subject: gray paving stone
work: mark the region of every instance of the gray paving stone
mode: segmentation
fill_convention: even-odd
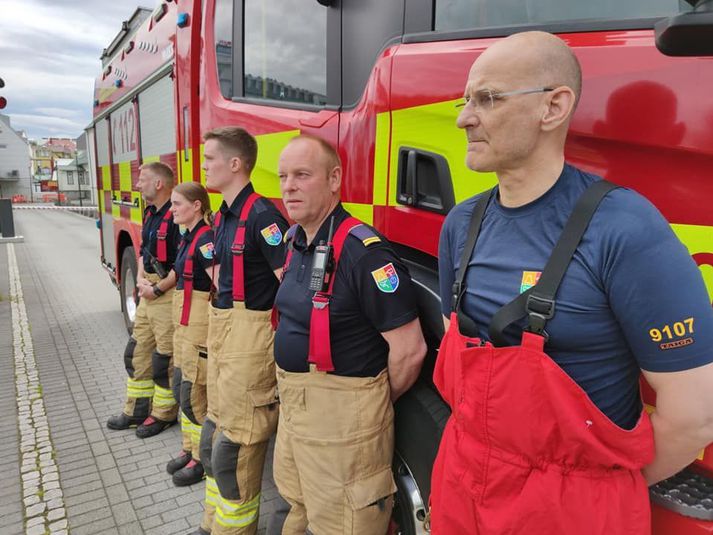
[[[46,509],[46,505],[43,501],[39,503],[26,508],[26,513],[27,517],[32,517],[40,515],[44,513]]]
[[[37,517],[29,518],[27,521],[27,527],[30,527],[45,523],[45,519],[44,516],[35,516]]]
[[[130,502],[124,502],[124,503],[112,505],[112,512],[116,520],[117,525],[121,525],[134,522],[138,520],[133,504]]]
[[[144,535],[144,530],[139,522],[132,522],[132,523],[124,525],[119,526],[119,531],[120,535]]]
[[[51,522],[65,518],[66,512],[63,507],[58,507],[60,508],[53,509],[48,512],[46,516],[48,521]]]
[[[58,520],[51,523],[49,527],[50,527],[50,532],[53,533],[58,532],[56,531],[66,530],[68,526],[68,522],[66,518],[65,518]]]
[[[41,525],[36,525],[28,528],[26,531],[26,535],[44,535],[46,531],[45,529],[45,525],[43,524],[39,524]]]

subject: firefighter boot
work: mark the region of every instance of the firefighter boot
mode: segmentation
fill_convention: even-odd
[[[172,425],[176,423],[176,420],[168,421],[160,420],[152,416],[147,417],[143,423],[136,428],[136,437],[144,439],[157,435]]]
[[[202,464],[194,459],[192,459],[187,465],[174,473],[172,479],[174,485],[178,487],[193,485],[203,480],[205,472]]]
[[[107,421],[107,428],[114,430],[123,430],[138,426],[145,420],[148,415],[150,406],[150,398],[139,398],[135,400],[133,414],[130,416],[123,412],[118,415],[111,416]]]
[[[181,450],[177,457],[169,461],[166,466],[166,470],[168,474],[172,475],[178,471],[184,468],[192,459],[192,455],[190,451]]]

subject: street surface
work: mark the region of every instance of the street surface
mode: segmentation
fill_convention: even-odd
[[[178,425],[146,441],[136,438],[134,430],[110,431],[104,426],[108,417],[122,410],[126,379],[122,356],[128,337],[123,325],[118,293],[99,263],[99,234],[93,219],[61,210],[14,210],[16,234],[24,236],[24,243],[0,245],[0,435],[6,443],[0,463],[0,532],[4,535],[50,533],[80,535],[128,534],[169,535],[192,533],[198,526],[203,509],[204,483],[182,488],[175,488],[165,470],[166,462],[181,449]],[[271,478],[271,453],[265,472],[259,534],[263,533],[277,493]]]

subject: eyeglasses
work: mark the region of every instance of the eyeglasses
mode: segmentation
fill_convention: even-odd
[[[491,110],[494,106],[496,101],[502,100],[503,98],[513,96],[549,92],[554,90],[554,88],[548,87],[543,87],[539,88],[533,88],[509,91],[505,92],[496,92],[489,89],[485,89],[475,92],[473,96],[465,96],[463,102],[456,104],[456,108],[464,107],[471,105],[477,110]]]

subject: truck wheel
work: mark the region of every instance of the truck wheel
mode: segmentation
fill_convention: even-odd
[[[138,303],[139,299],[136,288],[137,274],[137,262],[133,247],[130,246],[125,248],[122,255],[120,285],[121,308],[125,324],[128,332],[132,333]]]
[[[396,449],[393,468],[397,489],[393,518],[395,526],[392,530],[393,534],[410,535],[420,535],[428,533],[422,524],[426,517],[431,486],[431,472],[442,434],[450,413],[449,408],[435,392],[420,379],[416,384],[398,400],[395,406],[395,423]]]

